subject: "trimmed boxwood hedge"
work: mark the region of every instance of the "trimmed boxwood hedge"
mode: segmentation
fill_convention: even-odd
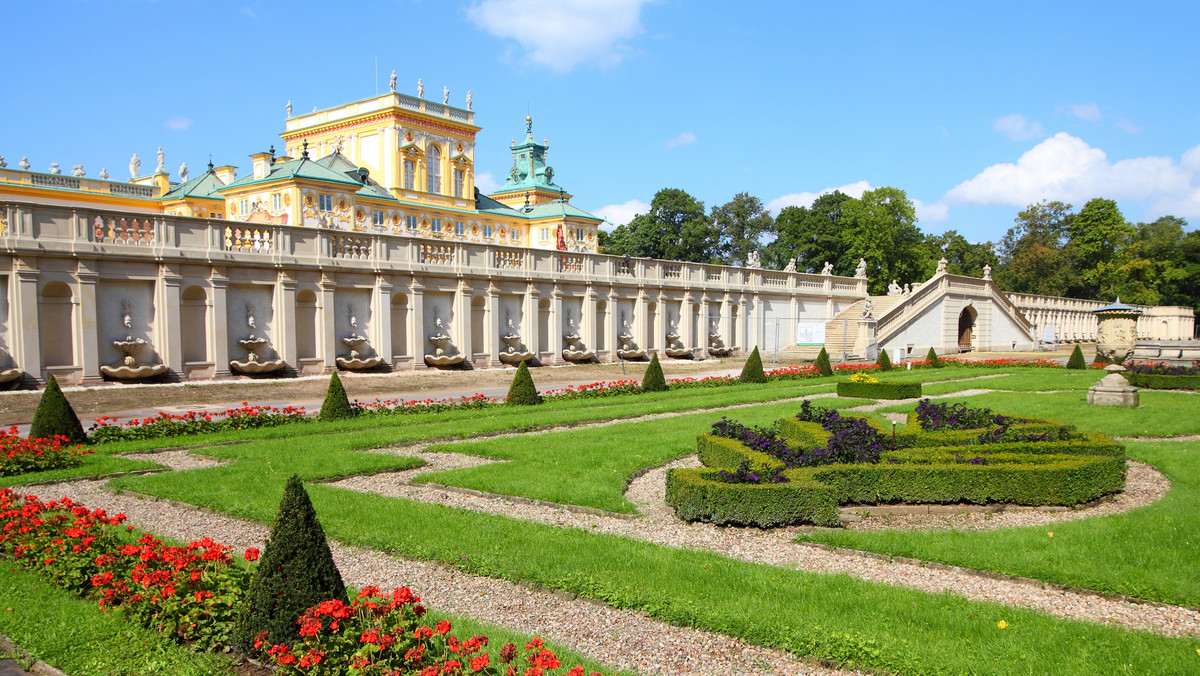
[[[837,393],[838,397],[877,399],[903,399],[920,397],[922,393],[921,383],[896,383],[880,382],[876,383],[858,382],[838,382],[837,387]]]
[[[1200,375],[1188,376],[1180,376],[1131,373],[1127,372],[1122,374],[1130,384],[1136,387],[1150,389],[1178,389],[1195,390],[1200,389]]]
[[[698,437],[697,449],[704,468],[671,470],[667,477],[666,500],[682,519],[728,525],[771,527],[801,523],[837,526],[839,505],[892,503],[983,504],[997,502],[1026,505],[1075,505],[1124,489],[1125,454],[1123,445],[1100,433],[1072,433],[1068,440],[1045,442],[1026,441],[979,445],[930,445],[954,443],[952,433],[977,435],[983,430],[955,430],[935,434],[910,433],[911,447],[884,452],[879,464],[838,464],[785,470],[789,483],[727,483],[716,480],[716,469],[733,470],[746,460],[754,468],[781,466],[779,459],[749,448],[735,440],[705,434]],[[829,434],[817,423],[786,419],[779,421],[780,435],[800,447],[824,445]],[[1053,421],[1040,420],[1022,424],[1020,431],[1033,432],[1071,426]],[[971,464],[968,459],[982,454],[987,464]],[[871,424],[882,429],[885,425],[870,417]]]

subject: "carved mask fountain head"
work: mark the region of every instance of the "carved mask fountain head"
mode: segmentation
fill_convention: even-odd
[[[252,329],[256,327],[256,322],[254,314],[254,309],[252,304],[247,303],[245,307],[246,311],[246,319],[248,327]]]
[[[348,305],[349,323],[350,327],[357,327],[358,324],[353,305]]]
[[[131,306],[128,300],[122,300],[121,304],[122,306],[122,318],[123,326],[127,328],[132,328]]]

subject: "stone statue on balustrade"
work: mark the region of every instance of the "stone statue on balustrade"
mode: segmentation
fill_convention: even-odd
[[[855,277],[861,279],[865,279],[867,276],[867,264],[864,258],[860,258],[860,261],[859,261],[855,271]]]
[[[156,172],[165,172],[165,155],[161,146],[159,146],[157,150],[157,161]]]
[[[747,257],[746,268],[757,269],[761,268],[761,262],[759,253],[756,251],[750,251]]]
[[[948,260],[943,256],[937,263],[935,274],[945,272],[948,264]]]
[[[791,258],[788,263],[784,270],[786,272],[797,272],[797,262],[796,258]]]
[[[185,162],[180,165],[178,172],[181,182],[185,182],[188,180],[188,176],[189,170]]]
[[[867,298],[864,305],[862,312],[862,319],[874,319],[874,305],[873,301],[869,298]]]
[[[397,88],[397,72],[393,69],[390,74],[389,83],[390,91],[395,92]]]
[[[987,280],[992,280],[992,267],[989,265],[985,265],[983,268],[983,275],[982,279]]]
[[[130,178],[135,179],[139,178],[141,160],[136,152],[132,156],[129,164]]]
[[[833,264],[827,261],[826,261],[822,270],[821,273],[823,275],[829,276],[833,274]]]
[[[893,279],[887,288],[887,296],[899,296],[903,295],[903,288],[898,285],[897,280]]]
[[[72,176],[78,177],[82,177],[86,176],[86,172],[83,168],[82,164],[77,164],[73,166],[72,172]]]

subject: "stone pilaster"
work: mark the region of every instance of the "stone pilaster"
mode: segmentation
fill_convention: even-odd
[[[182,326],[181,303],[181,287],[182,279],[177,266],[160,263],[156,286],[157,309],[155,313],[154,336],[155,346],[158,350],[161,361],[168,366],[169,372],[180,378],[184,377],[182,353],[182,333],[178,328]]]
[[[539,302],[540,294],[536,286],[528,283],[524,303],[524,308],[519,331],[528,350],[535,355],[539,354],[542,348],[539,344]]]
[[[215,368],[215,376],[220,377],[231,375],[229,349],[227,298],[228,279],[225,275],[223,270],[213,268],[209,278],[212,294],[212,304],[209,310],[208,324],[209,328],[209,336]]]
[[[600,329],[597,325],[597,294],[593,286],[589,285],[585,291],[582,307],[582,317],[580,323],[579,331],[588,349],[597,350],[597,336]]]
[[[470,284],[465,280],[460,280],[457,289],[455,297],[455,320],[452,332],[454,343],[458,348],[467,363],[473,363],[474,346],[472,344],[472,318],[471,314],[473,293]]]
[[[338,348],[338,342],[336,334],[335,299],[336,282],[329,274],[323,274],[320,283],[321,292],[320,297],[319,320],[321,344],[318,348],[318,354],[322,355],[325,373],[336,369],[336,360]]]
[[[16,288],[12,294],[13,306],[10,312],[10,343],[12,351],[11,355],[15,365],[39,381],[44,380],[39,331],[38,282],[40,274],[36,267],[23,259],[17,258],[14,262],[14,279]]]
[[[299,366],[298,357],[296,315],[297,306],[296,299],[297,281],[285,271],[279,270],[274,291],[274,316],[272,341],[279,358],[284,360],[289,366],[298,370]]]
[[[372,296],[372,312],[370,332],[369,338],[377,356],[384,359],[385,363],[392,367],[393,356],[391,352],[392,340],[391,308],[393,292],[393,286],[387,276],[377,274]]]
[[[81,367],[82,383],[91,384],[102,382],[99,359],[98,308],[96,290],[99,276],[93,261],[79,261],[75,277],[77,281],[74,309],[76,333],[75,350],[75,364]],[[154,311],[151,307],[146,311]]]
[[[414,274],[410,286],[410,298],[411,306],[408,318],[408,335],[409,349],[413,357],[413,369],[423,368],[427,366],[424,360],[427,343],[424,328],[424,306],[423,295],[424,285]]]
[[[552,353],[550,361],[555,363],[563,361],[561,346],[563,342],[564,327],[563,304],[563,294],[560,286],[556,285],[552,288],[549,324],[549,345],[542,348]]]

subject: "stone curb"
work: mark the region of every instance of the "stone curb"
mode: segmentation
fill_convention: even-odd
[[[1059,584],[1026,577],[1010,575],[899,556],[895,556],[798,540],[797,544],[843,555],[856,556],[892,563],[896,563],[937,570],[945,571],[1055,591],[1102,598],[1107,600],[1161,608],[1181,608],[1195,612],[1200,612],[1200,607],[1169,604],[1131,596]]]
[[[10,655],[19,661],[24,661],[33,660],[32,665],[27,672],[35,676],[68,676],[64,672],[40,660],[33,659],[32,656],[13,642],[5,635],[0,632],[0,656]]]

